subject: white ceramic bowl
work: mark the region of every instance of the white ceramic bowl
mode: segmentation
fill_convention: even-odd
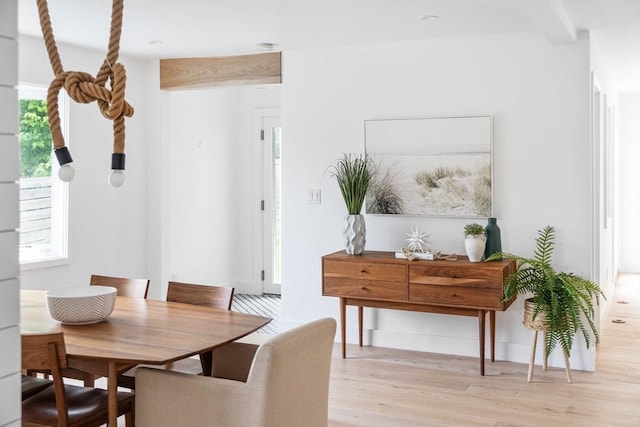
[[[115,288],[107,286],[81,286],[58,289],[47,292],[47,304],[50,315],[56,320],[66,324],[88,324],[100,322],[108,317],[114,309],[117,291]]]

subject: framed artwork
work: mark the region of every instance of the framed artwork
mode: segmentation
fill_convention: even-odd
[[[370,214],[441,216],[446,217],[493,217],[492,154],[492,116],[475,117],[375,120],[365,120],[365,151],[376,165],[376,173],[366,198],[365,213]]]

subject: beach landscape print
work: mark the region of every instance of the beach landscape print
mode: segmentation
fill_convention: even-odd
[[[412,215],[466,217],[492,217],[493,192],[492,187],[492,117],[475,117],[384,120],[365,120],[365,150],[376,165],[376,176],[367,193],[365,209],[366,214]]]

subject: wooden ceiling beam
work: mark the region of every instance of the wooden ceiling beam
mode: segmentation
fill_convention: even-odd
[[[281,52],[272,52],[268,53],[232,56],[214,57],[160,59],[160,90],[173,90],[225,86],[260,84],[273,84],[282,82],[281,71]]]

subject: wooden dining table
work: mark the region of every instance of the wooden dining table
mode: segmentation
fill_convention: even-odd
[[[161,365],[202,353],[235,340],[255,331],[269,322],[270,318],[226,310],[166,301],[118,297],[112,314],[104,321],[86,325],[74,325],[62,324],[51,317],[46,306],[46,291],[21,290],[21,334],[63,331],[69,367],[107,378],[107,386],[109,405],[109,426],[117,427],[117,375],[138,364]]]

